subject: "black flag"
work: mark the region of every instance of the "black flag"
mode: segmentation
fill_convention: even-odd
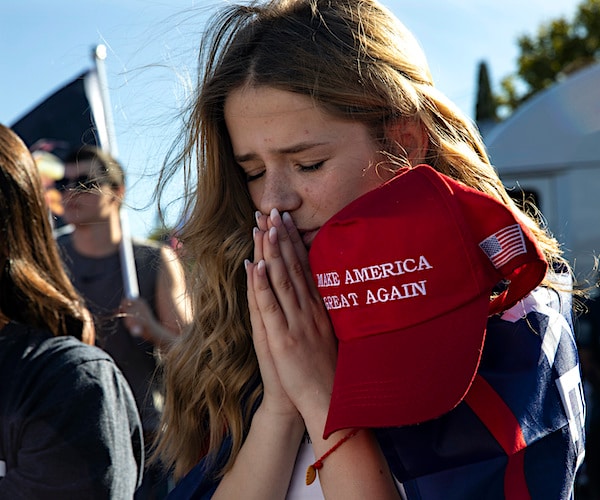
[[[46,98],[14,123],[11,127],[23,140],[31,150],[42,149],[51,152],[62,159],[72,150],[85,144],[101,146],[101,137],[104,117],[103,109],[100,97],[97,74],[95,70],[90,70],[83,73]]]

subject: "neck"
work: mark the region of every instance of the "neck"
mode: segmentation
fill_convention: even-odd
[[[85,256],[92,257],[102,257],[110,255],[116,252],[122,237],[119,217],[117,213],[106,221],[97,223],[76,225],[71,237],[75,248],[77,252]]]

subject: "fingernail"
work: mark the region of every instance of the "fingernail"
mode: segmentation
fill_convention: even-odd
[[[277,241],[277,230],[275,226],[274,226],[269,229],[269,239],[270,243],[275,244]]]
[[[264,260],[262,259],[258,262],[257,267],[257,268],[259,275],[264,276],[266,272],[266,265]]]
[[[250,263],[249,259],[244,259],[244,267],[247,273],[248,270],[248,266],[249,268]]]
[[[262,213],[258,210],[256,211],[255,212],[255,219],[258,225],[259,220],[262,215]]]
[[[282,218],[284,225],[288,228],[293,227],[293,221],[289,212],[284,212],[282,216]]]
[[[252,234],[253,240],[255,239],[256,235],[259,231],[260,230],[256,227],[254,227],[253,230]]]
[[[277,208],[273,208],[270,213],[270,217],[274,225],[279,225],[281,222],[281,217],[279,211],[278,212]]]

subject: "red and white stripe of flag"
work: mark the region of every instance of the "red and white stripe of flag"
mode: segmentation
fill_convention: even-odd
[[[519,224],[514,224],[498,231],[481,242],[479,245],[491,261],[495,268],[499,268],[518,255],[526,253],[526,249],[524,237],[522,229]]]

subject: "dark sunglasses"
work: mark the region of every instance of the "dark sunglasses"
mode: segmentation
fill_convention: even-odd
[[[99,186],[102,182],[96,179],[90,179],[85,174],[74,179],[66,178],[67,177],[54,181],[54,187],[59,191],[88,191],[99,188]]]

